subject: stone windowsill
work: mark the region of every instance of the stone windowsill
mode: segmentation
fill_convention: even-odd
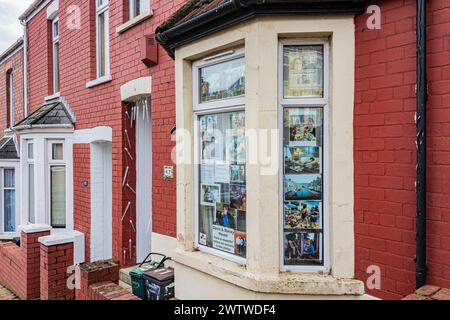
[[[281,273],[277,275],[259,275],[249,272],[244,265],[240,265],[225,259],[198,251],[192,252],[185,251],[181,249],[176,249],[174,253],[174,260],[175,262],[192,268],[251,291],[264,293],[310,295],[350,295],[357,296],[364,295],[364,283],[355,279],[341,279],[335,278],[330,275],[324,275],[313,273]]]
[[[106,75],[91,81],[86,84],[86,88],[91,88],[108,82],[112,81],[112,77],[109,73],[108,75]]]
[[[120,25],[116,28],[116,32],[120,34],[140,23],[143,21],[148,19],[153,16],[153,12],[151,9],[150,11],[143,13],[138,16],[135,17]]]

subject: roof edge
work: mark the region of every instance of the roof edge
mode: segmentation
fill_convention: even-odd
[[[32,15],[42,4],[43,3],[47,1],[48,0],[35,0],[19,17],[18,19],[21,21],[24,21],[28,19],[30,15]]]
[[[180,46],[188,43],[216,32],[258,16],[282,16],[305,15],[330,15],[334,14],[345,15],[354,15],[361,14],[366,9],[366,0],[337,0],[323,1],[299,0],[295,1],[277,0],[229,0],[193,18],[172,27],[163,24],[156,29],[156,39],[164,48],[172,58],[174,57],[175,49]]]
[[[18,50],[22,47],[23,47],[24,40],[23,37],[20,37],[19,39],[8,48],[0,54],[0,64],[1,64],[12,54],[17,50]]]

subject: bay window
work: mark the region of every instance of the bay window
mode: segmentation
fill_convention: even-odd
[[[133,18],[145,13],[149,12],[150,8],[150,5],[149,0],[129,0],[130,2],[130,18]]]
[[[3,228],[3,232],[8,233],[12,233],[16,231],[16,193],[15,172],[15,168],[4,168],[2,171],[2,183],[1,188],[2,194]]]
[[[49,141],[49,149],[50,151],[48,163],[50,200],[50,223],[53,228],[66,228],[66,166],[64,160],[64,146],[63,142]]]
[[[237,261],[245,261],[247,254],[246,213],[247,205],[245,115],[243,100],[245,92],[245,67],[243,50],[234,50],[221,55],[209,58],[194,63],[194,106],[196,134],[197,185],[196,207],[197,211],[196,224],[197,228],[196,237],[196,243],[200,250],[205,251]]]
[[[101,78],[106,76],[110,74],[109,51],[109,0],[96,0],[96,52],[97,78]]]
[[[280,94],[281,108],[280,125],[283,129],[282,138],[283,153],[282,158],[281,180],[282,189],[281,206],[282,262],[282,271],[307,271],[328,270],[328,249],[327,162],[327,122],[328,102],[326,85],[328,48],[326,41],[297,41],[289,40],[280,42]]]
[[[53,19],[52,24],[52,43],[53,65],[53,93],[55,94],[59,92],[60,90],[60,81],[59,58],[59,21],[58,17],[57,17]]]

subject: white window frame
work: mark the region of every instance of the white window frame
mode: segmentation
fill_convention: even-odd
[[[151,11],[150,5],[150,0],[133,0],[129,0],[129,9],[130,7],[129,14],[129,20],[130,20],[139,16],[147,13]],[[141,2],[141,1],[145,2],[146,1],[148,2],[148,9],[145,11],[138,12],[140,13],[138,15],[136,12],[136,3],[137,1]]]
[[[282,272],[319,272],[328,273],[330,270],[330,218],[329,189],[330,185],[328,181],[331,177],[329,173],[329,145],[330,141],[329,136],[329,77],[329,41],[326,39],[289,39],[289,40],[279,40],[279,71],[278,80],[279,86],[278,90],[279,94],[279,127],[281,131],[279,143],[283,151],[279,155],[280,166],[279,171],[279,197],[280,201],[279,206],[280,255],[279,259]],[[284,131],[284,107],[321,107],[323,111],[323,132],[324,136],[321,156],[323,157],[323,190],[322,211],[323,241],[322,248],[323,266],[307,265],[298,265],[296,266],[284,264],[284,143],[283,139]],[[284,54],[283,47],[291,45],[299,45],[303,46],[314,45],[323,45],[323,59],[324,63],[323,68],[323,98],[318,98],[314,97],[284,98]]]
[[[26,184],[27,188],[26,192],[28,196],[27,197],[28,217],[28,221],[26,222],[32,223],[31,220],[30,213],[31,215],[30,206],[30,173],[29,171],[30,165],[33,165],[34,170],[33,175],[33,181],[34,183],[33,190],[35,194],[34,197],[34,208],[33,212],[34,216],[34,222],[36,222],[36,194],[35,190],[36,186],[36,179],[35,181],[36,175],[35,154],[35,148],[34,141],[31,139],[27,140],[26,141],[26,147],[25,151],[26,157],[26,165],[27,179]],[[29,149],[31,145],[33,149],[33,157],[30,158]]]
[[[18,195],[18,168],[15,166],[10,166],[0,167],[0,203],[1,207],[0,212],[1,212],[0,221],[0,234],[7,235],[12,235],[17,234],[18,220],[18,216],[19,212],[17,204],[18,203],[17,199]],[[4,207],[5,201],[4,192],[7,190],[14,190],[15,194],[14,205],[15,209],[14,219],[15,231],[11,232],[11,231],[6,232],[5,228],[5,216]],[[4,170],[15,170],[14,187],[5,187],[4,174]]]
[[[193,63],[193,100],[194,104],[193,108],[194,118],[194,177],[195,184],[194,191],[194,208],[195,216],[194,227],[195,237],[194,247],[200,251],[226,259],[244,265],[247,263],[247,259],[225,252],[199,244],[199,217],[200,207],[199,198],[200,176],[199,167],[201,163],[201,158],[199,142],[200,142],[200,123],[198,120],[200,116],[208,114],[218,114],[241,111],[245,111],[245,96],[234,97],[206,103],[199,103],[199,95],[200,91],[199,84],[199,73],[201,68],[225,62],[243,57],[245,58],[245,48],[228,51],[227,52],[202,59]]]
[[[53,94],[55,95],[59,93],[60,91],[60,63],[59,65],[60,60],[59,35],[59,19],[57,15],[52,21],[51,23],[52,27],[51,26],[52,38],[52,52],[53,74]],[[58,45],[58,57],[56,57],[56,48]],[[57,35],[55,35],[55,28],[57,28]]]
[[[9,89],[8,87],[9,103],[9,128],[12,128],[14,125],[14,78],[13,71],[12,69],[9,73],[8,71],[8,81]]]
[[[110,74],[110,60],[109,25],[109,0],[103,0],[106,2],[103,4],[101,4],[101,0],[96,0],[96,71],[97,79],[107,78]],[[100,40],[100,31],[99,16],[104,14],[104,22],[106,30],[105,31],[105,74],[103,75],[100,74],[101,64],[101,56],[100,51],[101,45]]]
[[[67,207],[68,195],[67,184],[68,178],[67,173],[68,167],[66,162],[65,141],[61,139],[47,139],[47,153],[46,176],[46,184],[48,207],[47,217],[50,226],[54,229],[64,230],[67,229],[67,223],[68,225],[67,216]],[[51,167],[65,167],[65,213],[64,211],[65,219],[65,227],[54,227],[52,224],[52,219],[51,196]],[[61,144],[63,152],[63,160],[53,160],[53,144]]]

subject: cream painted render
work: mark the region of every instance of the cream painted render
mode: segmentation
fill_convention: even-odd
[[[344,296],[348,298],[360,298],[364,293],[363,283],[354,279],[354,232],[353,137],[354,75],[354,24],[352,16],[326,16],[320,17],[272,17],[258,18],[210,36],[177,49],[175,53],[176,74],[177,154],[188,154],[190,163],[177,163],[177,232],[178,244],[175,252],[177,288],[176,295],[178,299],[203,298],[217,298],[210,293],[216,288],[222,298],[286,298],[292,295],[297,298],[317,295],[326,296]],[[246,76],[246,88],[245,107],[247,129],[278,129],[280,111],[278,92],[279,41],[286,38],[301,39],[310,38],[319,39],[328,38],[330,46],[329,115],[329,174],[328,178],[330,218],[330,275],[321,275],[317,273],[280,273],[280,221],[279,208],[281,188],[278,175],[262,175],[263,166],[258,164],[247,164],[247,265],[241,265],[207,253],[199,252],[195,246],[195,206],[194,155],[192,62],[218,52],[241,46],[245,46]],[[190,133],[191,139],[182,139],[181,134],[184,130]],[[282,152],[280,145],[278,154]]]
[[[139,100],[144,97],[151,95],[152,77],[142,77],[130,81],[126,83],[120,87],[121,100],[125,102],[135,102]]]

